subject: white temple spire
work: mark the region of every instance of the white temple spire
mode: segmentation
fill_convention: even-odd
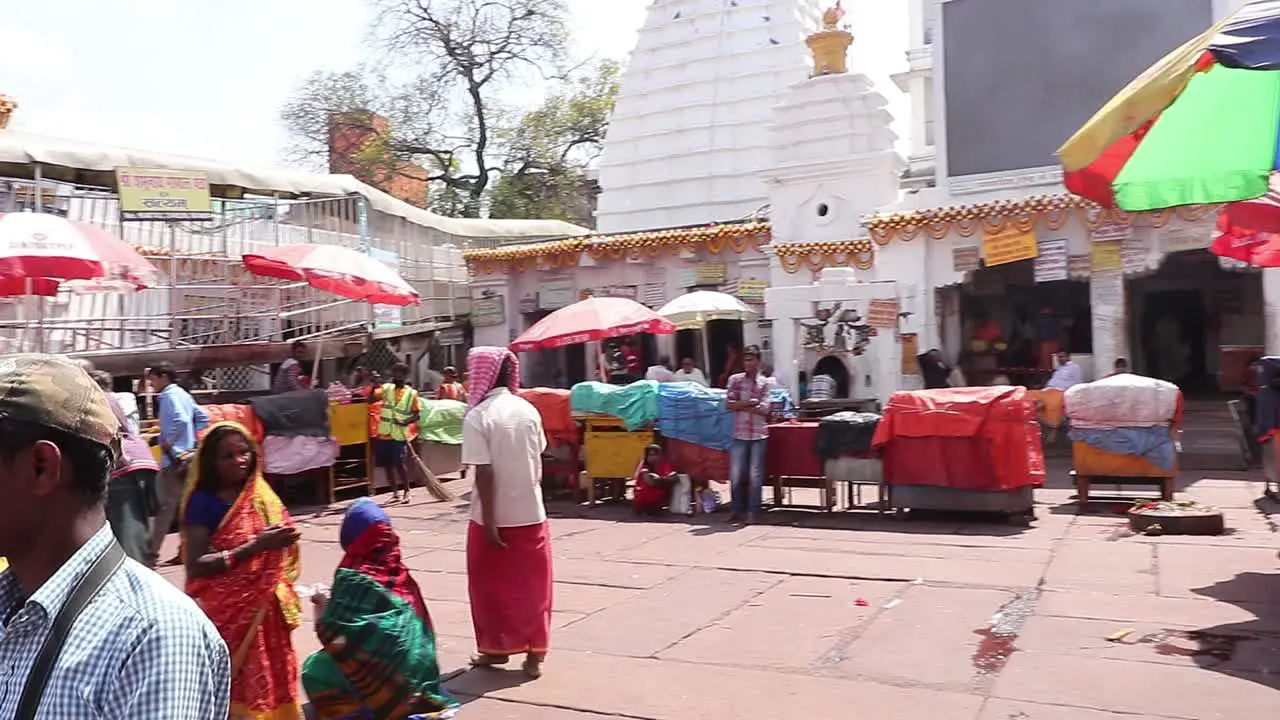
[[[610,124],[599,169],[601,192],[597,212],[598,229],[604,233],[734,220],[748,215],[768,202],[768,192],[759,174],[769,160],[769,128],[772,108],[792,84],[812,74],[812,57],[804,42],[819,26],[827,0],[654,0],[622,80],[618,101]]]

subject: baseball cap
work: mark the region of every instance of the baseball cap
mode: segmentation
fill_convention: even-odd
[[[36,354],[0,355],[0,419],[11,419],[51,429],[113,449],[116,448],[119,423],[111,408],[105,393],[80,364],[60,355]]]

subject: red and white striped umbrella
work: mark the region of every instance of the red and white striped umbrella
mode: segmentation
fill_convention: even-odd
[[[303,281],[318,289],[349,299],[377,304],[405,306],[419,304],[419,294],[392,268],[362,252],[341,246],[313,244],[288,244],[259,253],[243,255],[245,268],[253,274],[294,281]]]
[[[529,328],[508,346],[511,351],[520,352],[561,347],[639,333],[660,334],[676,333],[676,325],[648,308],[632,300],[616,297],[590,297],[553,312]]]
[[[0,213],[0,295],[55,295],[63,283],[79,283],[103,289],[139,289],[154,286],[159,276],[157,269],[124,241],[104,229],[89,224],[71,221],[50,213]]]

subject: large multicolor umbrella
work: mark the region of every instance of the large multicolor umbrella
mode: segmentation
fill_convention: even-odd
[[[138,289],[155,286],[159,276],[157,269],[123,240],[96,226],[73,221],[51,214],[22,212],[0,214],[0,295],[56,295],[62,285],[92,289]]]
[[[1280,0],[1256,0],[1158,61],[1120,92],[1059,149],[1068,190],[1102,205],[1130,211],[1147,211],[1183,205],[1227,203],[1258,198],[1268,191],[1270,176],[1277,168],[1277,141],[1280,134]]]
[[[676,325],[647,307],[630,299],[615,297],[590,297],[555,311],[536,323],[513,341],[508,348],[514,352],[521,352],[562,347],[639,333],[668,334],[676,332]]]
[[[260,253],[244,254],[243,261],[246,269],[253,274],[287,280],[305,282],[316,288],[348,299],[376,304],[404,306],[419,304],[419,294],[392,268],[362,252],[342,246],[300,243],[280,246]]]

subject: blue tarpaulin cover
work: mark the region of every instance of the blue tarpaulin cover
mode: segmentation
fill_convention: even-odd
[[[665,437],[680,440],[704,447],[726,451],[731,444],[733,423],[732,414],[725,409],[725,389],[708,388],[694,382],[661,383],[658,392],[658,420],[660,433]]]

